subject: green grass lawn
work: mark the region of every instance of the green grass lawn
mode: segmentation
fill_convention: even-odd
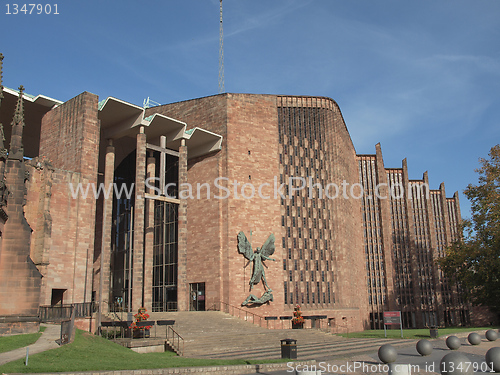
[[[0,337],[0,353],[9,351],[30,345],[36,342],[41,335],[45,328],[46,327],[40,327],[40,331],[37,333],[27,334],[23,334],[10,336]]]
[[[24,366],[24,359],[17,360],[0,366],[0,373],[70,372],[83,371],[122,370],[179,367],[225,365],[238,365],[290,361],[281,359],[269,361],[245,360],[213,360],[178,357],[174,352],[140,354],[107,340],[84,331],[77,330],[74,342],[59,348],[36,354],[29,357],[28,366]]]
[[[439,328],[439,336],[445,336],[453,334],[462,333],[492,329],[496,329],[499,327],[450,327],[448,328]],[[340,336],[352,338],[384,338],[384,330],[368,330],[360,332],[339,333]],[[415,339],[430,338],[430,333],[429,329],[403,329],[403,337],[406,339]],[[387,338],[401,338],[401,333],[399,329],[387,330]]]

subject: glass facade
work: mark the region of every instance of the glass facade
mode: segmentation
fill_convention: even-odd
[[[114,182],[119,190],[125,188],[119,200],[114,193],[112,243],[111,290],[110,311],[127,311],[133,286],[131,282],[133,273],[133,257],[135,251],[144,251],[144,249],[137,250],[133,248],[134,223],[133,212],[135,200],[134,188],[136,164],[136,155],[135,150],[125,158],[115,170]],[[177,270],[178,258],[177,254],[178,234],[178,204],[154,199],[153,251],[153,272],[152,285],[145,285],[144,288],[152,288],[152,299],[153,311],[172,311],[177,310]],[[163,173],[165,185],[170,184],[167,192],[169,196],[176,196],[178,184],[178,158],[171,155],[165,155],[164,163],[161,162],[162,155],[158,150],[149,154],[154,157],[156,174],[155,187],[159,189],[160,173],[160,165],[165,165]],[[154,185],[151,180],[149,185]]]
[[[113,210],[112,245],[111,246],[111,299],[109,305],[110,311],[128,311],[129,303],[131,295],[132,275],[131,267],[133,256],[132,246],[133,234],[133,220],[132,216],[133,212],[134,199],[128,199],[135,196],[134,192],[136,153],[134,151],[125,158],[115,170],[114,179],[115,186],[119,187],[126,187],[131,194],[124,194],[118,199],[114,193]]]
[[[154,217],[153,282],[153,311],[177,311],[177,272],[178,256],[177,252],[178,236],[178,224],[177,220],[178,214],[178,204],[167,202],[155,201]]]

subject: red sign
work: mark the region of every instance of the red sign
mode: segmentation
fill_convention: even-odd
[[[388,311],[383,313],[384,315],[384,317],[399,317],[401,316],[401,312],[399,311]]]
[[[401,324],[401,312],[399,311],[389,311],[383,313],[384,320],[384,324],[387,325],[396,325]]]

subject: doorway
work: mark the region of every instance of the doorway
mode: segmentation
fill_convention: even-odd
[[[205,311],[205,283],[190,283],[190,311]]]
[[[51,300],[51,306],[62,306],[63,304],[64,292],[65,294],[66,289],[52,289]]]

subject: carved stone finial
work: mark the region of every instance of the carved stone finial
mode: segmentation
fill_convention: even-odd
[[[24,116],[23,97],[24,87],[21,85],[19,88],[19,97],[17,103],[15,113],[12,122],[12,132],[10,146],[10,151],[8,155],[8,159],[15,160],[23,160],[24,152],[22,140],[24,124]]]

